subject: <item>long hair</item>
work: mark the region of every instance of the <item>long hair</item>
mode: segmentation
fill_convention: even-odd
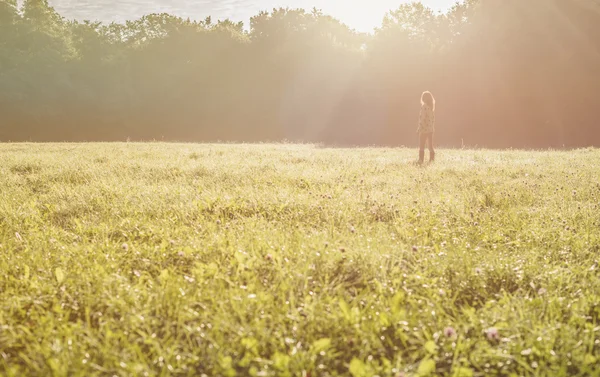
[[[431,110],[435,110],[435,100],[433,96],[429,91],[426,91],[422,93],[421,100],[421,105],[427,104],[428,105],[433,109]]]

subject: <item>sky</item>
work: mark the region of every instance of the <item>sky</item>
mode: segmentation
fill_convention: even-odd
[[[214,0],[49,0],[50,4],[62,15],[68,18],[96,20],[108,22],[113,21],[121,22],[125,20],[137,18],[145,14],[152,13],[165,12],[183,17],[195,19],[203,19],[210,15],[215,19],[229,18],[236,21],[243,21],[247,26],[250,17],[262,10],[270,10],[275,7],[285,7],[311,9],[315,7],[322,9],[324,13],[334,16],[358,31],[367,32],[380,25],[384,15],[389,10],[398,8],[403,0],[222,0],[218,1]],[[457,0],[421,0],[424,4],[435,10],[447,11]]]

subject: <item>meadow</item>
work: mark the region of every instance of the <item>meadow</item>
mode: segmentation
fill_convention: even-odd
[[[434,165],[414,166],[417,150],[400,148],[336,149],[310,145],[265,144],[261,145],[99,143],[95,144],[0,144],[0,376],[394,376],[600,376],[600,152],[595,149],[549,151],[440,150]]]

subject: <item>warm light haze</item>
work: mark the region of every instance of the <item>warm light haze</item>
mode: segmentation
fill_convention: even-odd
[[[479,0],[406,2],[401,0],[0,0],[0,376],[13,377],[377,377],[600,377],[600,0]]]
[[[284,140],[339,145],[416,145],[421,92],[430,91],[436,99],[435,145],[452,147],[479,146],[494,148],[547,148],[592,146],[600,143],[597,109],[597,91],[600,86],[600,7],[596,0],[467,0],[450,6],[450,0],[416,2],[319,0],[211,1],[28,1],[2,0],[0,6],[0,102],[5,127],[0,127],[0,140],[67,141],[120,140],[229,141],[259,142]],[[86,24],[83,19],[100,20]]]

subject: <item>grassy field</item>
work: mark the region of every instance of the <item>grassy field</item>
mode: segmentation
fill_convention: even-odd
[[[295,145],[122,144],[0,144],[0,376],[431,376],[600,376],[600,151],[592,149],[556,152],[440,150],[435,165],[415,167],[415,149],[333,149]]]

